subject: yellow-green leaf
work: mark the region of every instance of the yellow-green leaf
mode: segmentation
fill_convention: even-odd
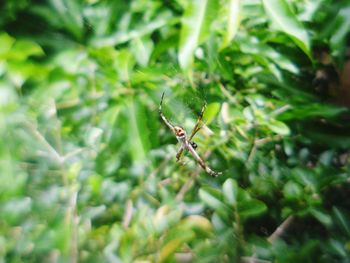
[[[226,1],[225,10],[227,10],[227,23],[226,30],[221,47],[221,48],[225,48],[232,40],[236,34],[238,30],[240,22],[240,0],[228,0],[230,1]]]

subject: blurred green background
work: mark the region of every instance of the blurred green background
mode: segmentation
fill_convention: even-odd
[[[350,1],[312,0],[190,0],[124,0],[5,0],[0,6],[0,262],[350,262],[350,170],[350,113],[350,74],[347,51],[350,26]],[[183,126],[190,132],[204,103],[208,104],[204,117],[206,125],[195,137],[199,153],[214,170],[224,172],[217,178],[208,177],[188,153],[180,163],[175,163],[176,139],[159,118],[158,108],[163,91],[165,95],[163,106],[164,114],[173,122]]]

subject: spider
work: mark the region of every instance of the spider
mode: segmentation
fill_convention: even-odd
[[[176,160],[179,161],[182,154],[184,150],[188,150],[201,167],[211,176],[216,177],[222,173],[213,171],[210,167],[207,166],[203,160],[196,151],[197,144],[191,140],[194,136],[202,127],[201,123],[206,106],[206,103],[202,109],[198,119],[192,131],[190,136],[188,137],[184,129],[180,126],[175,126],[170,123],[166,118],[162,112],[162,105],[164,96],[164,92],[163,92],[160,103],[159,108],[159,113],[161,117],[164,122],[172,131],[181,145],[176,155]]]

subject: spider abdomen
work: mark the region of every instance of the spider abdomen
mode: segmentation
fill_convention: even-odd
[[[189,142],[194,150],[195,149],[199,146],[195,143],[196,142],[191,141]]]

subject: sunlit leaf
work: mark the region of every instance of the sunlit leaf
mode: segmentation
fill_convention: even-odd
[[[225,3],[224,9],[227,10],[227,25],[226,31],[224,35],[223,41],[221,45],[221,48],[227,47],[236,34],[240,23],[240,0],[226,0]]]
[[[130,73],[135,63],[134,58],[133,58],[131,53],[127,50],[125,49],[119,52],[118,51],[117,57],[114,63],[114,66],[116,70],[118,73],[118,75],[122,81],[129,81],[130,79]]]
[[[334,21],[332,21],[331,37],[330,41],[334,54],[339,54],[345,44],[346,38],[349,32],[350,22],[349,18],[350,14],[350,5],[348,5],[348,7],[341,10],[339,12]]]
[[[245,118],[249,121],[253,121],[254,119],[254,114],[251,108],[252,107],[245,107],[243,111],[243,114]]]
[[[350,232],[348,204],[350,126],[348,105],[339,104],[345,102],[346,64],[346,40],[349,30],[349,5],[348,1],[224,0],[127,1],[75,0],[51,0],[46,1],[4,0],[0,25],[0,262],[226,262],[249,261],[284,262],[349,262]],[[173,125],[182,125],[189,134],[196,119],[192,113],[200,109],[204,98],[208,103],[202,122],[212,125],[214,136],[198,136],[198,154],[208,166],[223,173],[215,178],[208,176],[189,152],[185,150],[180,161],[175,158],[180,143],[159,116],[159,104],[163,90],[166,94],[163,103],[164,114]],[[338,88],[314,88],[312,80],[329,71],[333,73],[322,77],[335,83]],[[317,61],[309,62],[310,53]],[[282,218],[296,218],[291,221]]]
[[[218,103],[210,103],[207,107],[204,113],[204,114],[203,118],[206,124],[210,124],[216,116],[218,113],[220,108],[220,104]]]
[[[206,237],[213,233],[212,232],[213,228],[211,223],[206,217],[197,215],[193,215],[186,217],[181,223],[181,225],[183,225],[194,231],[195,233],[199,235],[199,234]]]
[[[296,45],[300,47],[303,52],[310,57],[310,42],[308,34],[306,30],[302,24],[293,13],[290,9],[287,3],[283,0],[263,0],[264,7],[272,22],[274,26],[276,26],[281,30],[289,35]]]
[[[137,38],[141,38],[146,35],[149,35],[158,29],[164,27],[169,23],[173,23],[177,21],[172,18],[171,12],[164,11],[159,14],[155,19],[147,23],[143,23],[136,28],[126,32],[122,31],[123,32],[117,31],[110,35],[103,37],[100,36],[92,39],[91,41],[91,45],[98,47],[112,46],[125,43],[133,39]]]
[[[203,188],[199,190],[199,195],[202,200],[210,207],[215,210],[220,208],[223,206],[221,194],[218,190],[211,188]]]
[[[227,203],[230,205],[235,206],[237,203],[237,197],[238,187],[236,181],[235,181],[231,179],[228,179],[224,182],[223,187],[223,195],[226,203]]]
[[[98,145],[100,140],[103,133],[103,130],[99,128],[95,127],[93,127],[87,131],[86,137],[86,141],[87,145],[91,146],[95,146]]]
[[[148,37],[144,36],[146,37],[138,38],[136,38],[131,41],[131,46],[132,48],[137,61],[141,66],[145,66],[147,65],[150,58],[151,54],[153,50],[153,44],[152,40]]]
[[[130,131],[129,136],[130,149],[134,160],[138,160],[142,164],[146,159],[147,153],[149,152],[150,146],[149,133],[147,128],[146,119],[147,117],[142,105],[138,104],[135,100],[129,102],[128,107],[128,114]]]
[[[179,49],[179,53],[178,57],[181,68],[185,70],[189,69],[192,65],[195,50],[202,41],[206,39],[210,31],[210,27],[212,22],[215,17],[217,10],[218,0],[194,0],[187,3],[186,9],[182,18],[182,24],[180,38]]]
[[[30,56],[39,56],[44,54],[44,53],[41,47],[37,44],[31,41],[25,40],[21,40],[23,41],[17,41],[15,44],[13,48],[13,52],[20,53],[20,58],[17,54],[16,58],[20,59],[24,59]]]
[[[0,59],[3,59],[3,55],[7,53],[10,50],[13,45],[15,41],[15,39],[10,36],[6,33],[2,32],[0,35],[0,41],[2,44],[0,46]]]
[[[185,242],[189,240],[194,237],[194,233],[191,231],[179,231],[177,237],[172,238],[172,239],[161,248],[159,256],[159,261],[157,262],[166,262],[179,248]]]
[[[267,123],[268,128],[277,134],[282,135],[288,135],[290,134],[290,130],[288,126],[285,123],[272,119]]]

